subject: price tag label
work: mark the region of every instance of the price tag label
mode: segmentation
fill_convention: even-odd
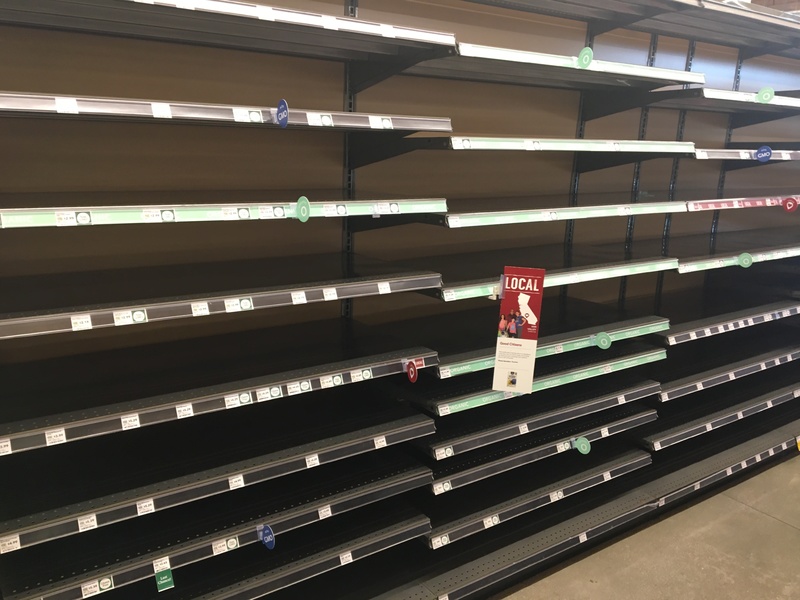
[[[588,538],[586,533],[582,533],[578,536],[579,540],[579,543],[584,543],[586,542]]]
[[[379,436],[375,438],[374,439],[374,445],[376,449],[386,448],[387,444],[386,437],[384,436]]]
[[[91,330],[93,326],[91,316],[90,314],[83,314],[81,315],[75,315],[71,316],[71,327],[73,331]]]
[[[50,430],[45,432],[46,445],[49,446],[57,445],[65,443],[67,441],[65,429],[63,427],[58,429]]]
[[[240,299],[236,298],[228,299],[224,300],[225,309],[226,313],[230,313],[239,312],[242,310]]]
[[[323,520],[332,517],[332,509],[330,505],[326,505],[318,509],[318,516],[320,520]]]
[[[161,118],[172,119],[171,105],[167,103],[162,103],[154,102],[150,104],[153,117],[157,118]]]
[[[291,295],[292,304],[295,305],[308,303],[307,302],[305,291],[300,291],[292,292]]]
[[[84,532],[90,530],[96,529],[98,526],[96,514],[90,514],[78,518],[77,520],[79,532]]]
[[[121,425],[123,431],[139,428],[141,426],[140,419],[138,414],[132,414],[120,417]]]
[[[239,407],[240,405],[239,394],[234,394],[232,395],[228,395],[224,397],[225,405],[226,409],[229,409]]]
[[[137,515],[140,516],[148,514],[155,512],[154,499],[147,499],[136,503]]]
[[[301,386],[300,382],[294,382],[287,385],[287,389],[289,396],[297,395],[302,393]]]
[[[79,114],[78,104],[76,98],[56,97],[55,100],[55,107],[57,112],[61,114]]]
[[[556,502],[564,498],[564,494],[562,489],[557,491],[551,492],[549,495],[551,503],[552,502]]]
[[[307,468],[312,468],[316,467],[320,465],[320,460],[318,454],[314,454],[312,455],[306,456],[305,460]]]
[[[12,452],[11,440],[7,438],[3,438],[5,439],[0,439],[0,456],[10,455]]]
[[[661,450],[662,446],[660,442],[657,441],[653,443],[654,450],[659,451]]]
[[[207,316],[210,314],[208,302],[196,302],[191,304],[192,316],[194,317],[203,316]]]
[[[391,118],[386,116],[369,115],[370,128],[375,129],[393,129],[393,123]]]
[[[338,214],[337,205],[333,204],[323,204],[322,208],[324,217],[333,217],[342,216]]]
[[[145,223],[162,223],[162,211],[159,209],[143,209],[141,216],[142,221]]]
[[[163,557],[153,561],[153,567],[154,573],[158,573],[167,570],[171,569],[171,565],[169,557]]]
[[[320,378],[320,385],[322,389],[326,389],[334,387],[333,377],[331,376],[324,376]]]
[[[439,378],[442,379],[450,378],[452,376],[451,373],[451,369],[448,367],[439,367]]]
[[[446,448],[437,448],[434,452],[435,457],[437,460],[441,460],[447,458]],[[451,452],[452,454],[452,450],[451,448]]]
[[[726,471],[726,476],[731,476],[732,474],[732,467],[727,467],[725,473]]]
[[[324,288],[323,291],[323,296],[325,301],[331,301],[338,300],[338,294],[336,288]]]
[[[483,524],[485,529],[490,528],[500,523],[499,515],[493,515],[483,519]]]
[[[351,382],[355,383],[363,381],[363,375],[362,371],[358,370],[356,371],[351,371],[350,374]]]
[[[245,487],[244,475],[238,474],[228,478],[229,485],[229,489],[232,490],[239,489]]]
[[[556,448],[558,453],[561,453],[566,451],[570,449],[571,445],[569,441],[565,441],[558,444]]]
[[[444,485],[443,483],[437,483],[433,484],[433,491],[435,495],[439,495],[445,492]]]
[[[613,369],[612,365],[608,364],[605,365],[604,364],[602,369],[605,374],[608,374],[612,372],[614,370]]]
[[[381,282],[379,283],[378,284],[378,288],[379,294],[390,294],[391,292],[391,287],[389,283],[387,282]]]
[[[71,212],[61,211],[55,213],[56,221],[56,226],[59,227],[77,226],[77,221],[76,212]]]
[[[618,404],[624,404],[626,403],[626,399],[624,395],[619,395],[617,398]]]
[[[100,581],[91,581],[93,582],[88,582],[81,585],[81,592],[82,598],[86,598],[91,597],[97,595],[101,593],[100,585]]]
[[[193,407],[191,403],[186,404],[176,405],[176,415],[177,419],[181,419],[191,417],[195,414],[193,412]]]
[[[601,429],[601,437],[604,438],[609,436],[609,432],[608,428],[605,427]]]
[[[767,408],[769,409],[773,408],[773,402],[772,400],[768,400],[766,404]]]
[[[433,549],[438,549],[445,545],[449,543],[449,536],[440,536],[438,537],[432,538],[431,543]]]
[[[225,553],[229,551],[234,550],[239,547],[239,542],[237,537],[234,537],[216,541],[212,545],[212,551],[215,556],[219,554]]]
[[[443,291],[443,298],[445,302],[456,301],[456,294],[455,290],[449,289]]]
[[[349,564],[353,562],[353,558],[352,554],[350,551],[340,554],[340,564],[343,565]]]
[[[21,544],[19,534],[11,536],[0,538],[0,554],[4,554],[19,550],[21,549]]]
[[[520,424],[518,428],[520,434],[527,434],[529,431],[528,426],[525,422],[525,424]]]

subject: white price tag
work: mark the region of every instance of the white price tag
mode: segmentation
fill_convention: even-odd
[[[694,490],[696,491],[700,489],[700,483],[698,482],[694,484]]]
[[[324,217],[335,217],[339,216],[337,209],[337,205],[333,204],[324,204],[322,208]]]
[[[731,476],[732,474],[732,469],[733,468],[729,467],[727,468],[726,469],[726,476]]]
[[[557,445],[557,452],[560,453],[564,452],[570,449],[571,445],[569,441],[565,441],[567,442],[562,442]]]
[[[800,388],[793,390],[793,394],[794,398],[796,398],[800,397]]]
[[[141,426],[140,419],[138,414],[132,414],[130,415],[124,415],[120,417],[121,427],[123,431],[139,428]]]
[[[746,469],[748,465],[747,466],[747,461],[743,461],[740,463],[741,469]]]
[[[743,412],[742,411],[738,411],[740,412],[737,412],[737,420],[740,420],[744,418]]]
[[[524,424],[520,424],[518,428],[520,434],[527,434],[529,431],[528,426],[525,422]]]
[[[662,446],[660,442],[657,441],[653,443],[654,450],[659,451],[661,450]]]
[[[46,445],[49,446],[61,444],[66,443],[66,433],[64,428],[60,428],[58,429],[50,430],[45,432]]]
[[[386,116],[369,115],[369,119],[370,127],[374,129],[393,129],[393,123],[391,118]]]
[[[171,569],[171,565],[169,557],[163,557],[153,561],[153,567],[154,573],[158,573],[167,570]]]
[[[61,114],[79,114],[78,104],[76,98],[59,97],[55,97],[55,103],[56,111]]]
[[[347,552],[340,554],[340,563],[341,565],[345,565],[353,562],[353,557],[351,552]]]
[[[618,404],[625,404],[626,402],[626,397],[623,395],[619,395],[617,398]]]
[[[239,489],[245,487],[244,476],[240,474],[239,475],[235,475],[228,478],[229,485],[229,489],[232,490]]]
[[[443,298],[445,302],[456,301],[456,294],[455,290],[449,289],[443,291]]]
[[[431,543],[433,550],[438,549],[447,544],[450,540],[445,536],[441,536],[432,538]]]
[[[162,103],[154,102],[150,104],[153,117],[157,118],[161,118],[172,119],[171,105],[167,103]]]
[[[84,532],[90,530],[96,529],[98,526],[96,514],[90,514],[78,518],[77,520],[79,532]]]
[[[498,515],[493,515],[483,519],[483,523],[485,530],[499,524],[500,520]]]
[[[3,438],[5,439],[0,439],[0,456],[10,455],[12,452],[11,440],[7,438]]]
[[[445,492],[444,485],[443,483],[437,483],[433,484],[433,491],[435,495],[439,495]]]
[[[117,326],[129,325],[133,324],[133,316],[132,311],[128,310],[124,311],[113,311],[114,325]]]
[[[336,288],[324,288],[323,291],[323,296],[325,301],[331,301],[338,300],[338,294]]]
[[[240,299],[236,298],[228,299],[224,300],[225,309],[226,313],[230,313],[239,312],[242,310]]]
[[[143,222],[148,223],[159,223],[163,221],[162,217],[162,213],[160,209],[143,209],[141,217]]]
[[[603,475],[604,482],[610,481],[612,477],[610,472],[604,472]]]
[[[90,314],[83,314],[81,315],[75,315],[71,316],[71,326],[73,331],[91,330],[93,326],[91,316]]]
[[[386,437],[384,436],[379,436],[374,438],[374,445],[376,449],[386,448],[387,444]]]
[[[706,423],[705,426],[706,431],[709,432],[713,429],[713,427],[711,423]]]
[[[314,454],[312,455],[306,456],[305,460],[307,468],[311,468],[316,467],[320,465],[320,460],[318,454]]]
[[[355,383],[363,381],[363,375],[362,371],[358,370],[359,371],[352,371],[350,372],[351,382]]]
[[[334,387],[333,377],[331,376],[324,376],[320,378],[320,384],[322,389],[326,389]]]
[[[445,448],[436,448],[434,452],[435,458],[438,460],[442,460],[446,458],[447,458],[447,456]]]
[[[176,415],[177,419],[181,419],[191,417],[195,414],[193,412],[193,407],[191,403],[186,404],[176,405]]]
[[[94,596],[100,594],[100,586],[99,581],[95,581],[91,582],[88,582],[81,585],[81,592],[82,598],[86,598]]]
[[[226,409],[236,408],[240,406],[240,400],[238,394],[231,394],[233,395],[228,395],[224,397],[225,405]]]
[[[59,211],[55,213],[56,221],[56,226],[58,227],[77,226],[78,222],[77,221],[76,213],[74,212]]]
[[[155,512],[154,499],[147,499],[136,503],[137,515],[140,516],[147,514],[153,513]]]
[[[608,374],[612,372],[614,370],[613,369],[612,365],[607,364],[605,365],[604,365],[602,369],[605,374]]]
[[[551,503],[552,502],[556,502],[564,498],[564,494],[562,489],[557,491],[551,492],[549,495]]]
[[[460,217],[457,215],[448,215],[447,218],[447,223],[450,228],[459,228],[460,226]]]
[[[292,304],[295,305],[308,303],[307,302],[305,291],[300,291],[292,292],[291,295]]]
[[[766,403],[767,408],[769,409],[773,408],[773,401],[771,400]]]
[[[318,516],[320,520],[323,520],[332,517],[332,509],[330,505],[326,505],[318,509]]]
[[[212,551],[215,556],[235,549],[239,547],[238,538],[231,538],[215,541],[217,542],[212,543]]]
[[[662,498],[658,500],[658,507],[662,507],[664,506],[666,502],[664,498]]]
[[[563,353],[564,350],[563,345],[559,344],[555,346],[555,353],[558,354]]]
[[[281,208],[281,214],[276,214],[276,207],[272,206],[259,206],[259,219],[272,219],[281,217],[283,213]]]
[[[19,534],[11,536],[0,538],[0,554],[3,554],[19,550],[21,549],[21,544]]]
[[[586,533],[582,533],[578,536],[579,542],[580,543],[584,543],[586,542],[588,538]]]
[[[439,367],[439,378],[442,379],[450,378],[452,375],[451,376],[451,371],[449,367]]]
[[[379,283],[378,284],[378,288],[379,294],[390,294],[391,292],[391,287],[389,283],[387,282],[381,282]]]
[[[601,437],[604,438],[609,436],[609,432],[608,428],[605,427],[601,429]]]
[[[302,393],[301,386],[300,382],[292,382],[287,385],[287,389],[289,396],[297,395]]]
[[[307,124],[310,126],[320,127],[323,125],[322,118],[322,114],[314,112],[306,112]]]
[[[196,317],[201,316],[207,316],[210,314],[208,302],[196,302],[191,304],[192,316]]]

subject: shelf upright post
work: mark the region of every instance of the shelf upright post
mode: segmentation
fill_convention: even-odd
[[[720,210],[715,210],[713,213],[710,233],[709,246],[710,253],[714,253],[716,246],[716,238],[718,230],[720,214]],[[744,57],[743,51],[740,49],[738,53],[733,84],[733,91],[739,91],[741,80],[741,73]],[[717,189],[717,198],[723,198],[726,177],[726,161],[722,161]],[[731,141],[732,137],[734,118],[733,113],[729,118],[726,133],[724,147],[727,148]]]
[[[640,180],[642,161],[637,161],[634,165],[632,181],[630,203],[636,203],[639,201],[640,193]],[[632,250],[636,215],[629,215],[627,221],[626,227],[625,250],[625,258],[629,259]],[[643,106],[640,110],[640,121],[637,140],[645,140],[646,136],[649,116],[649,106]],[[658,34],[651,34],[647,62],[647,67],[654,67],[658,44]],[[620,281],[618,303],[619,309],[624,311],[627,288],[627,277],[621,277]]]
[[[343,217],[342,222],[342,249],[343,275],[347,277],[353,276],[354,232],[350,217]],[[349,201],[354,199],[356,190],[355,173],[351,158],[351,133],[345,133],[344,140],[344,163],[343,186],[346,197]],[[351,62],[346,62],[344,73],[344,112],[356,112],[356,95],[353,84]],[[358,0],[345,0],[344,13],[347,18],[358,18]],[[351,321],[353,314],[353,299],[343,299],[341,303],[341,316]]]
[[[666,213],[662,232],[661,251],[661,255],[665,257],[669,254],[669,243],[673,213]],[[680,157],[676,156],[673,161],[668,189],[668,201],[673,202],[675,199],[680,162]],[[659,314],[662,298],[665,272],[659,272],[656,286],[654,314]],[[680,142],[684,139],[687,110],[679,110],[676,137],[676,141]],[[696,50],[696,44],[695,40],[690,40],[688,46],[685,67],[685,71],[691,71]],[[690,87],[686,83],[684,89]]]
[[[564,251],[564,266],[569,268],[572,264],[575,222],[572,218],[565,222]],[[578,154],[576,153],[573,160],[569,197],[569,207],[578,206],[578,199],[580,180],[580,172],[578,168]],[[575,139],[584,139],[586,121],[584,113],[585,97],[586,91],[580,91]],[[561,314],[566,314],[566,306],[568,295],[568,285],[562,285],[559,294]],[[595,36],[593,27],[590,22],[587,26],[585,41],[585,47],[593,48]]]

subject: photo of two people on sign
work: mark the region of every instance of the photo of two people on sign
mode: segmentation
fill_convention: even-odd
[[[518,338],[520,337],[524,327],[528,322],[518,309],[517,311],[510,311],[508,316],[501,314],[498,326],[498,337],[503,337]]]

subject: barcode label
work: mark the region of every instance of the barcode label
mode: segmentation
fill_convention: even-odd
[[[518,429],[520,434],[526,434],[529,432],[527,424],[521,424]]]
[[[353,562],[353,557],[351,552],[347,552],[340,554],[340,563],[341,565],[345,565]]]
[[[158,118],[164,118],[168,119],[172,118],[171,105],[167,103],[152,102],[151,105],[151,109],[153,117]]]
[[[324,288],[323,291],[323,296],[325,301],[331,301],[338,300],[338,294],[336,288]]]
[[[306,456],[305,460],[307,468],[311,468],[316,467],[320,465],[320,460],[318,454],[314,454],[312,455]]]
[[[601,429],[601,437],[604,438],[609,436],[609,431],[607,427],[605,427]]]
[[[443,299],[447,302],[456,300],[456,294],[455,290],[450,289],[448,290],[444,290],[443,293]]]
[[[121,422],[121,426],[122,430],[128,430],[135,429],[140,427],[140,419],[138,414],[133,414],[131,415],[125,415],[120,418]]]
[[[159,573],[159,572],[171,569],[171,565],[169,557],[163,557],[153,561],[153,567],[154,573]]]
[[[579,543],[584,543],[586,542],[588,538],[586,533],[582,533],[578,536],[579,540]]]
[[[386,448],[387,444],[386,437],[384,436],[379,436],[375,438],[374,439],[374,445],[376,449]]]
[[[626,397],[623,395],[619,395],[617,399],[619,405],[624,404],[626,403]]]
[[[66,433],[64,427],[59,429],[50,430],[45,432],[46,445],[49,446],[61,444],[65,443],[67,441],[66,437]]]
[[[229,485],[229,489],[232,490],[243,488],[245,484],[243,475],[239,474],[239,475],[232,476],[228,478]]]
[[[71,316],[71,327],[73,331],[91,330],[93,327],[91,316],[90,314],[83,314],[81,315],[75,315]]]
[[[378,290],[379,294],[390,294],[391,292],[391,287],[389,283],[387,282],[381,282],[379,283],[378,284]]]
[[[318,516],[320,520],[323,520],[332,517],[332,509],[330,505],[325,506],[318,509]]]
[[[441,460],[447,457],[446,449],[444,448],[437,448],[434,453],[437,460]]]
[[[295,305],[308,303],[307,302],[305,291],[300,291],[292,292],[291,295],[292,304]]]
[[[549,494],[550,500],[551,502],[555,502],[564,498],[564,494],[562,489],[557,491],[552,492]]]
[[[147,499],[136,503],[137,515],[140,516],[147,514],[153,513],[155,512],[154,499]]]
[[[499,515],[495,514],[495,515],[490,516],[483,519],[483,524],[485,529],[492,527],[499,524],[500,520]]]
[[[192,316],[196,317],[201,316],[207,316],[210,314],[208,302],[196,302],[191,304]]]
[[[437,408],[439,416],[446,416],[450,415],[451,411],[450,406],[448,405],[441,405]]]
[[[239,298],[234,298],[232,299],[227,299],[224,301],[225,309],[226,313],[240,312],[242,309]]]
[[[333,378],[332,376],[325,376],[320,378],[320,385],[322,389],[327,389],[333,387],[334,387],[334,383]]]
[[[20,539],[19,535],[7,536],[9,537],[0,538],[0,554],[3,554],[19,550],[21,549]]]
[[[90,530],[96,529],[98,526],[96,514],[90,514],[78,518],[77,520],[79,532],[84,532]]]
[[[0,456],[10,455],[12,452],[11,440],[7,438],[3,439],[0,439]]]
[[[564,452],[570,449],[571,448],[571,444],[567,441],[568,442],[563,442],[558,444],[556,448],[558,453]]]
[[[191,417],[193,416],[193,408],[192,404],[183,404],[175,406],[177,419],[181,419]]]

